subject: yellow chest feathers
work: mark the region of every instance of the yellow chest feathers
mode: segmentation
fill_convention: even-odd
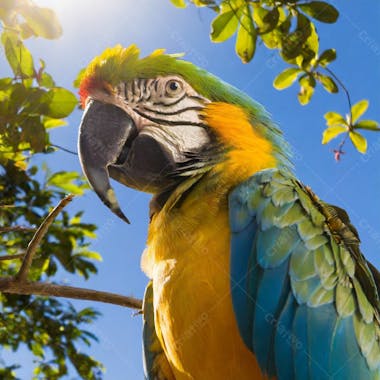
[[[212,379],[252,379],[255,374],[261,376],[255,357],[245,346],[240,336],[233,311],[230,290],[230,235],[228,225],[227,207],[221,207],[210,199],[208,203],[203,205],[203,215],[200,220],[199,207],[189,208],[186,216],[174,213],[170,222],[158,216],[151,225],[147,250],[144,255],[147,261],[153,260],[155,264],[149,268],[149,274],[153,279],[154,305],[156,330],[177,380],[184,379],[214,380]]]

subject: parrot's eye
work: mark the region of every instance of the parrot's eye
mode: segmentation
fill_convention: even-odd
[[[175,96],[179,94],[182,90],[182,83],[177,80],[172,80],[174,79],[170,80],[166,83],[166,88],[165,88],[167,96]]]

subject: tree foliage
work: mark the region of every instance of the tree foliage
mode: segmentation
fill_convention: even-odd
[[[181,8],[185,8],[189,2],[197,7],[206,7],[217,13],[211,24],[210,38],[213,42],[220,43],[236,35],[235,44],[236,53],[244,63],[249,63],[254,57],[259,42],[268,49],[277,51],[281,59],[289,66],[275,77],[273,84],[276,89],[282,90],[298,82],[299,87],[298,100],[300,104],[305,105],[309,103],[315,91],[316,86],[320,86],[329,93],[338,93],[340,89],[346,94],[348,106],[346,121],[343,126],[338,127],[329,125],[329,118],[325,115],[328,127],[323,133],[322,144],[328,143],[333,137],[343,134],[343,138],[334,156],[339,159],[345,140],[349,138],[357,150],[362,153],[366,153],[367,143],[365,137],[360,134],[359,129],[364,129],[372,131],[380,131],[378,123],[373,120],[366,120],[354,125],[352,112],[355,106],[351,106],[351,99],[346,87],[329,66],[337,57],[336,50],[332,47],[321,51],[316,23],[329,24],[335,23],[339,16],[339,12],[333,5],[326,1],[278,0],[170,0],[174,5]]]
[[[66,89],[58,86],[53,78],[46,70],[46,63],[42,60],[36,60],[25,44],[25,40],[31,37],[53,39],[62,35],[61,27],[53,11],[36,5],[30,0],[2,0],[0,4],[1,44],[11,75],[0,79],[0,248],[0,278],[14,276],[19,269],[24,252],[35,231],[55,204],[68,193],[82,194],[88,186],[76,172],[63,172],[51,173],[47,166],[40,168],[32,164],[35,154],[54,154],[55,148],[50,145],[49,130],[65,125],[65,119],[78,104],[75,94]],[[89,346],[97,338],[86,329],[100,314],[92,308],[76,310],[71,303],[33,295],[21,296],[2,293],[0,297],[0,344],[3,348],[16,351],[24,344],[35,356],[34,379],[59,379],[68,373],[71,365],[81,377],[87,379],[101,379],[102,365],[88,354],[79,351],[78,344]],[[82,211],[72,215],[64,210],[51,226],[48,234],[39,247],[28,275],[28,280],[53,282],[58,271],[78,274],[86,278],[97,272],[94,261],[99,260],[101,256],[89,249],[89,239],[94,238],[96,226],[82,222]],[[19,363],[7,363],[2,360],[0,375],[1,379],[16,379]]]

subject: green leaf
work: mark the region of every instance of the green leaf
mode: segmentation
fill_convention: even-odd
[[[366,153],[367,147],[367,141],[362,135],[357,132],[349,132],[349,136],[353,144],[360,153]]]
[[[319,49],[319,37],[316,30],[314,23],[310,23],[310,34],[306,41],[305,45],[304,45],[302,50],[302,54],[304,58],[304,65],[309,62],[317,56]]]
[[[375,131],[380,131],[379,123],[374,120],[361,120],[353,126],[353,129],[363,129]]]
[[[45,72],[43,72],[40,77],[38,81],[38,84],[43,87],[47,88],[51,88],[55,87],[55,83],[51,75]]]
[[[45,148],[47,140],[47,137],[44,126],[41,123],[39,117],[30,117],[26,119],[22,126],[22,136],[24,140],[30,143],[30,145],[34,152],[43,152]]]
[[[297,27],[295,31],[289,34],[284,34],[282,38],[282,54],[285,60],[288,61],[293,59],[297,57],[301,52],[304,44],[309,37],[312,31],[310,20],[301,14],[297,14]]]
[[[43,124],[46,130],[47,129],[52,129],[58,127],[67,125],[67,123],[66,121],[61,119],[57,119],[46,117],[44,117],[43,120]]]
[[[300,69],[291,67],[284,70],[279,74],[277,76],[274,80],[273,85],[277,90],[281,90],[286,88],[290,86],[294,83],[298,76],[301,71]]]
[[[320,73],[316,73],[316,77],[318,81],[322,84],[326,91],[330,92],[331,93],[336,93],[338,92],[338,88],[335,82],[331,77]]]
[[[332,126],[326,129],[323,133],[322,144],[326,144],[327,143],[341,134],[348,131],[348,128],[343,126],[337,125],[336,126]]]
[[[248,6],[241,20],[240,25],[238,31],[236,40],[235,49],[237,54],[241,59],[243,63],[249,62],[253,57],[255,52],[257,35],[256,30],[255,30],[249,8]]]
[[[48,8],[39,7],[34,5],[28,2],[23,5],[19,10],[20,14],[24,17],[28,25],[35,35],[48,39],[56,39],[62,35],[62,29],[60,25],[59,21],[54,11]]]
[[[326,124],[329,126],[342,125],[347,125],[347,121],[345,120],[343,116],[335,112],[329,112],[324,115],[324,116],[326,120]]]
[[[34,355],[40,358],[44,358],[44,351],[42,347],[39,343],[35,342],[32,342],[31,344],[31,348]]]
[[[298,4],[298,7],[305,13],[317,20],[322,22],[329,23],[335,23],[339,15],[338,10],[332,5],[322,1],[313,1],[303,4]]]
[[[363,99],[352,106],[351,110],[352,118],[351,122],[354,123],[365,113],[369,105],[369,104],[368,100],[364,99]]]
[[[316,83],[314,77],[310,75],[305,75],[300,77],[299,81],[300,85],[300,90],[298,94],[298,99],[301,105],[305,105],[308,104],[314,92],[315,85]]]
[[[84,257],[98,261],[102,261],[103,260],[101,255],[97,252],[93,251],[82,251],[78,254],[83,257]]]
[[[173,5],[179,8],[185,8],[187,5],[185,0],[170,0]]]
[[[265,34],[273,30],[277,25],[280,19],[280,13],[278,8],[276,7],[270,10],[261,7],[257,7],[256,9],[255,7],[253,14],[253,18],[257,25],[260,34]]]
[[[71,113],[79,102],[73,93],[66,89],[57,87],[50,90],[45,94],[44,101],[46,104],[46,109],[44,114],[52,118],[62,118],[66,117],[71,114]]]
[[[61,171],[54,174],[47,180],[47,184],[58,188],[70,193],[77,195],[82,195],[87,187],[87,184],[75,184],[81,178],[77,172],[67,172]]]
[[[231,10],[220,14],[214,18],[211,25],[212,27],[210,35],[212,42],[222,42],[226,40],[231,37],[235,33],[239,23],[238,12],[237,10]]]
[[[217,10],[218,8],[217,4],[212,0],[191,0],[191,1],[195,6],[200,7],[204,7],[206,6],[211,8],[212,9]]]
[[[1,36],[1,40],[4,46],[5,53],[7,60],[13,71],[16,76],[20,76],[23,78],[34,77],[34,67],[33,58],[30,52],[18,37],[16,33],[11,31],[4,31]]]
[[[317,62],[320,66],[325,67],[330,63],[336,59],[336,50],[334,49],[327,49],[321,54],[317,61]]]

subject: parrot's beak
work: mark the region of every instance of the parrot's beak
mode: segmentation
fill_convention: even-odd
[[[100,102],[96,100],[90,100],[87,105],[80,124],[78,147],[79,147],[79,156],[83,170],[90,184],[96,193],[106,206],[110,208],[115,214],[129,224],[129,221],[120,208],[114,192],[110,184],[109,177],[109,166],[117,164],[121,157],[126,154],[125,150],[128,149],[128,144],[134,140],[137,135],[137,129],[135,124],[131,117],[124,111],[118,107],[113,105]]]

